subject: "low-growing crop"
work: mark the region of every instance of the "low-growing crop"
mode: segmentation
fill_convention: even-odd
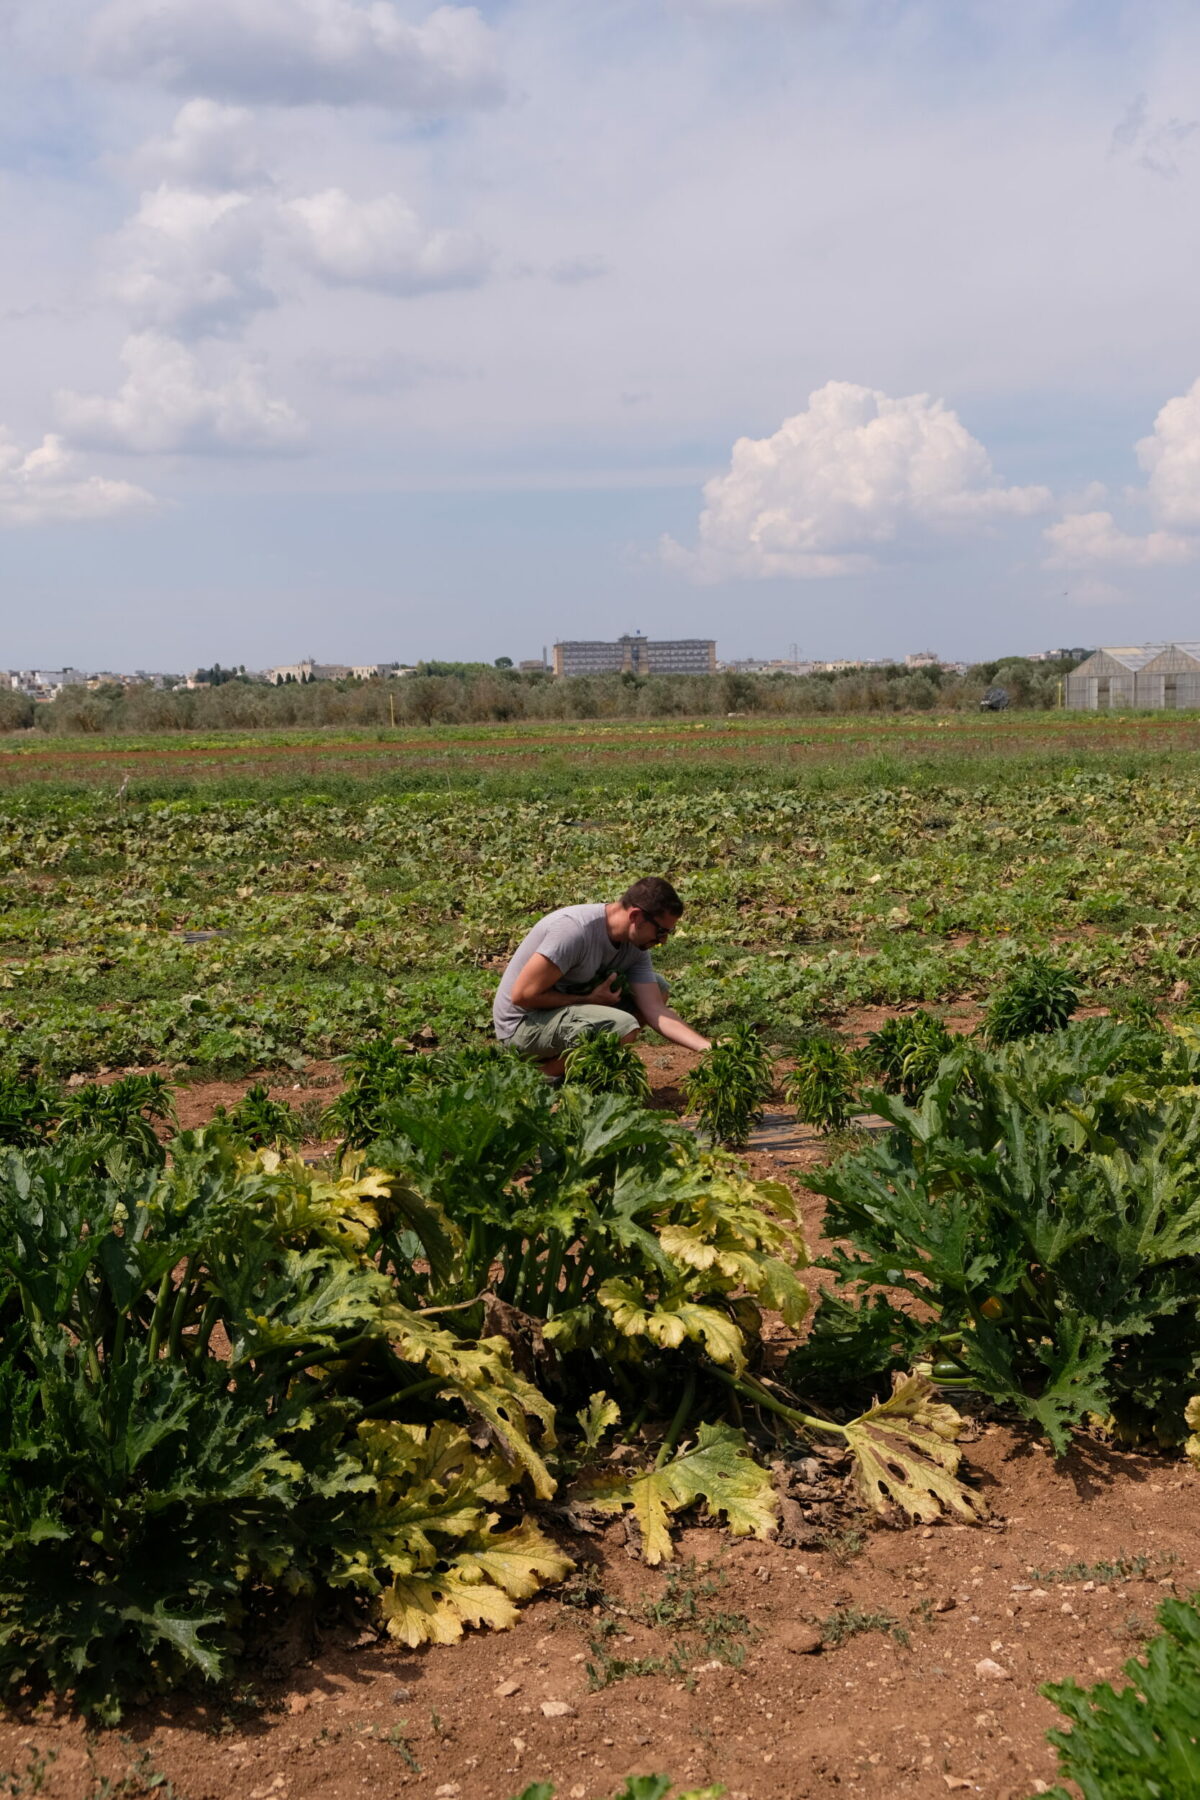
[[[761,1119],[763,1108],[774,1087],[774,1073],[770,1057],[758,1033],[749,1025],[739,1025],[709,1048],[683,1080],[687,1105],[697,1113],[700,1130],[713,1142],[736,1148],[744,1146],[754,1125]]]
[[[1083,1422],[1102,1423],[1124,1440],[1179,1444],[1188,1435],[1187,1403],[1200,1388],[1200,1132],[1187,1037],[1159,1035],[1158,1070],[1148,1069],[1144,1031],[1098,1019],[989,1053],[967,1046],[947,1058],[915,1111],[893,1096],[875,1092],[870,1100],[894,1128],[885,1137],[806,1179],[829,1199],[825,1229],[851,1244],[830,1257],[842,1280],[862,1293],[873,1287],[906,1290],[916,1305],[903,1308],[877,1297],[860,1333],[883,1369],[920,1354],[934,1363],[937,1383],[969,1382],[1043,1429],[1059,1452]],[[843,1309],[829,1315],[829,1333],[852,1342],[855,1328]]]
[[[863,1050],[863,1063],[877,1074],[883,1087],[891,1092],[898,1092],[910,1104],[914,1103],[935,1075],[942,1058],[955,1048],[955,1040],[942,1021],[922,1008],[912,1013],[893,1018],[869,1036]]]
[[[586,1036],[565,1058],[565,1079],[568,1084],[595,1093],[620,1094],[640,1102],[649,1101],[651,1089],[646,1067],[631,1046],[609,1031],[599,1031]]]
[[[322,1124],[330,1134],[341,1138],[346,1149],[362,1149],[379,1135],[381,1109],[389,1102],[398,1098],[421,1079],[421,1062],[409,1046],[385,1037],[378,1037],[365,1042],[345,1060],[347,1085],[326,1111]]]
[[[661,1773],[629,1776],[611,1800],[720,1800],[727,1790],[720,1784],[672,1792],[673,1778]],[[556,1790],[551,1783],[533,1783],[526,1787],[514,1800],[554,1800]]]
[[[1119,1691],[1106,1681],[1085,1690],[1072,1680],[1050,1685],[1042,1690],[1062,1711],[1071,1728],[1050,1730],[1048,1738],[1058,1751],[1059,1775],[1075,1784],[1086,1800],[1179,1800],[1200,1791],[1200,1613],[1193,1604],[1170,1598],[1158,1610],[1159,1633],[1146,1644],[1143,1654],[1123,1665],[1129,1684]],[[1046,1790],[1051,1800],[1069,1800],[1068,1790],[1062,1786]]]
[[[999,990],[989,1006],[984,1023],[984,1035],[989,1043],[995,1046],[1062,1029],[1076,1010],[1078,998],[1073,979],[1069,972],[1041,958],[1031,957]]]
[[[0,1167],[0,1692],[48,1686],[103,1720],[118,1717],[126,1693],[227,1671],[255,1584],[288,1592],[344,1586],[372,1599],[389,1631],[409,1644],[457,1636],[466,1623],[507,1624],[516,1616],[513,1601],[565,1572],[567,1560],[526,1521],[497,1532],[500,1514],[520,1480],[547,1496],[554,1486],[534,1437],[551,1446],[553,1411],[512,1369],[508,1346],[497,1339],[471,1345],[400,1305],[367,1251],[389,1193],[387,1180],[358,1167],[322,1172],[269,1151],[240,1156],[219,1132],[176,1138],[169,1167],[134,1170],[119,1147],[98,1162],[95,1139],[7,1155]],[[470,1434],[482,1424],[494,1448],[480,1452]]]
[[[249,1088],[238,1103],[227,1113],[219,1106],[214,1114],[214,1123],[224,1123],[234,1136],[245,1141],[255,1149],[290,1147],[299,1144],[303,1137],[303,1124],[289,1103],[273,1100],[265,1083],[256,1083]]]
[[[856,1105],[857,1095],[857,1071],[852,1057],[839,1043],[827,1038],[813,1038],[798,1050],[794,1067],[786,1082],[785,1091],[787,1099],[794,1105],[799,1119],[822,1130],[839,1130],[847,1124]]]
[[[93,1141],[99,1146],[118,1143],[127,1154],[142,1164],[162,1163],[165,1154],[154,1125],[174,1121],[174,1103],[168,1082],[159,1074],[131,1074],[109,1084],[88,1083],[66,1094],[61,1104],[54,1135],[60,1140],[75,1139]]]
[[[50,1083],[15,1072],[0,1073],[0,1146],[24,1147],[44,1140],[61,1116],[62,1099],[56,1087]]]

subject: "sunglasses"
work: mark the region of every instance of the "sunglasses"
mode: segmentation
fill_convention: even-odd
[[[652,926],[655,931],[656,941],[661,941],[666,939],[675,927],[676,922],[673,918],[665,924],[651,915],[643,913],[643,922]]]

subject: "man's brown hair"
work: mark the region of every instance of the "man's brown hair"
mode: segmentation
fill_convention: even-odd
[[[684,910],[684,903],[672,885],[662,877],[645,877],[634,882],[621,897],[620,904],[627,908],[635,907],[647,914],[667,913],[678,918]]]

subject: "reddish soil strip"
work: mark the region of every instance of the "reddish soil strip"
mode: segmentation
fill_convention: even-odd
[[[18,785],[55,775],[126,770],[134,762],[137,773],[185,772],[189,766],[210,775],[224,763],[241,775],[308,767],[315,773],[394,759],[410,767],[500,763],[509,768],[542,761],[538,753],[552,749],[568,760],[608,763],[638,759],[651,747],[672,754],[686,749],[697,762],[784,756],[793,761],[845,760],[881,752],[933,752],[955,756],[1043,754],[1073,749],[1093,753],[1125,748],[1190,750],[1200,747],[1200,724],[1144,720],[1128,723],[1071,723],[1032,715],[1027,726],[987,726],[952,718],[919,725],[904,719],[859,720],[845,726],[804,719],[739,724],[732,733],[717,724],[708,732],[695,726],[659,727],[615,724],[598,726],[595,733],[530,731],[502,736],[481,728],[478,734],[451,739],[414,735],[366,741],[340,738],[279,744],[256,743],[250,734],[236,734],[223,744],[135,743],[128,747],[13,749],[7,756],[0,750],[0,783]]]

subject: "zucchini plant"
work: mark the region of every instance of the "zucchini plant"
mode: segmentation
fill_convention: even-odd
[[[319,1171],[270,1151],[248,1156],[211,1131],[176,1138],[169,1167],[134,1171],[120,1150],[98,1165],[94,1141],[82,1139],[0,1161],[0,1693],[70,1691],[89,1715],[115,1721],[127,1694],[227,1672],[255,1585],[287,1592],[343,1586],[373,1599],[388,1630],[408,1644],[456,1636],[466,1622],[512,1623],[515,1598],[564,1573],[569,1564],[528,1521],[497,1533],[494,1506],[523,1480],[544,1497],[554,1490],[541,1450],[553,1444],[553,1413],[541,1394],[515,1374],[504,1342],[464,1344],[437,1322],[405,1310],[367,1252],[389,1184],[359,1167]],[[482,1428],[494,1448],[479,1453],[471,1436]]]
[[[1197,1793],[1200,1782],[1200,1744],[1196,1730],[1200,1712],[1200,1614],[1194,1604],[1168,1598],[1157,1610],[1158,1631],[1141,1654],[1123,1665],[1128,1684],[1119,1691],[1106,1681],[1085,1690],[1072,1680],[1045,1686],[1041,1691],[1059,1707],[1071,1729],[1051,1729],[1048,1740],[1058,1749],[1059,1774],[1076,1785],[1086,1800],[1152,1800]],[[1048,1800],[1070,1800],[1066,1787],[1045,1790]]]
[[[1144,1031],[1099,1019],[989,1052],[965,1045],[946,1058],[916,1110],[880,1091],[868,1098],[894,1129],[884,1138],[805,1179],[828,1198],[826,1229],[851,1245],[830,1257],[842,1283],[862,1294],[874,1287],[906,1290],[918,1306],[905,1312],[894,1306],[895,1343],[939,1361],[939,1381],[948,1368],[1043,1429],[1060,1453],[1083,1420],[1096,1415],[1122,1437],[1171,1445],[1184,1439],[1186,1403],[1200,1388],[1200,1127],[1186,1045],[1162,1035],[1158,1070],[1148,1069]]]

